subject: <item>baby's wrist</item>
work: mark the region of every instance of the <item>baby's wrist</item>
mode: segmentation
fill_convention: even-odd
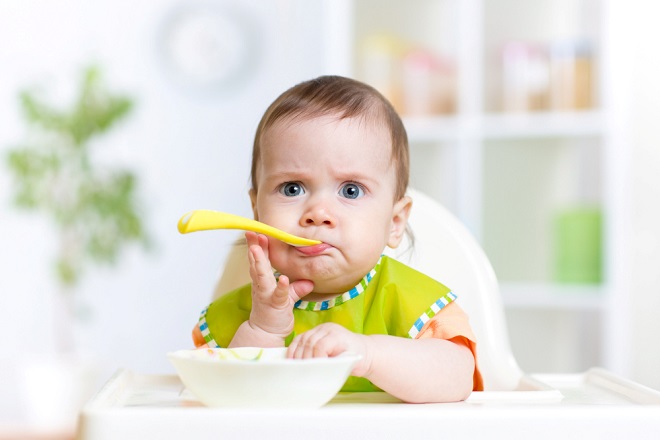
[[[272,346],[284,346],[286,338],[288,337],[291,332],[287,331],[282,332],[270,331],[264,328],[251,320],[248,320],[247,323],[256,338],[262,339],[276,345]]]
[[[268,348],[284,347],[284,338],[278,335],[268,332],[257,326],[253,326],[249,321],[244,321],[239,327],[232,340],[229,345],[230,348],[235,347],[247,347],[245,346]]]

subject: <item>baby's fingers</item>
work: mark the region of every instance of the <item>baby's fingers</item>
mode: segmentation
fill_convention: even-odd
[[[281,275],[278,280],[274,291],[272,296],[273,306],[277,308],[288,308],[289,304],[289,279],[285,275]]]
[[[313,291],[314,283],[310,280],[299,280],[290,284],[290,295],[291,299],[294,303]]]
[[[268,246],[269,242],[267,236],[260,234],[254,232],[248,231],[244,234],[249,248],[256,245],[260,247],[263,251],[263,252],[267,259],[269,257]]]
[[[287,357],[300,359],[304,358],[319,357],[334,357],[346,351],[350,351],[360,354],[365,353],[364,340],[365,336],[356,334],[335,323],[325,323],[317,326],[310,330],[295,337],[289,346],[287,353]]]
[[[252,280],[253,286],[258,292],[271,291],[275,288],[275,280],[269,260],[259,245],[253,245],[248,250],[248,257],[250,265],[249,273]]]
[[[321,325],[295,337],[289,346],[287,353],[288,357],[299,359],[318,357],[324,357],[333,356],[336,351],[336,342],[332,337],[328,327],[324,325]]]

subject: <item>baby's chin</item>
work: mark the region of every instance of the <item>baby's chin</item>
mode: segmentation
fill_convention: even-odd
[[[290,281],[301,280],[309,280],[313,282],[314,286],[312,292],[316,294],[327,295],[338,294],[342,294],[350,290],[358,284],[363,277],[364,276],[347,276],[347,273],[336,274],[323,273],[325,274],[311,274],[289,277]]]
[[[314,284],[314,292],[326,294],[340,294],[350,290],[357,285],[366,274],[371,270],[373,266],[363,267],[347,261],[325,256],[319,257],[279,261],[280,265],[276,266],[277,271],[288,276],[290,281],[303,280],[311,280]],[[277,261],[271,261],[275,265]]]

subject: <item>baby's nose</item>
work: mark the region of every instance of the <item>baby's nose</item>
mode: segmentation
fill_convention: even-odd
[[[322,203],[316,203],[311,206],[306,211],[301,220],[304,226],[321,226],[319,225],[334,226],[336,223],[336,218],[332,214],[327,205]]]

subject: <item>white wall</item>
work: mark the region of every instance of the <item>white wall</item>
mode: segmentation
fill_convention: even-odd
[[[626,2],[625,17],[630,55],[630,100],[631,112],[630,116],[632,157],[631,172],[631,208],[633,239],[631,244],[632,256],[631,286],[632,298],[631,316],[632,338],[632,374],[635,379],[656,389],[660,389],[660,345],[657,340],[660,335],[660,101],[660,61],[657,44],[660,39],[660,30],[656,19],[660,11],[660,6],[639,0]]]
[[[91,319],[81,325],[81,347],[99,358],[110,372],[119,367],[148,372],[173,372],[164,355],[167,351],[191,347],[190,332],[201,309],[207,304],[233,233],[204,233],[181,237],[175,229],[180,216],[191,209],[208,208],[251,216],[247,194],[252,136],[262,113],[275,96],[298,81],[321,74],[322,66],[320,5],[296,0],[263,1],[227,0],[201,1],[123,0],[1,0],[0,5],[0,153],[4,157],[0,170],[0,372],[8,370],[8,363],[32,353],[52,353],[51,317],[52,301],[57,289],[49,268],[55,239],[51,226],[37,215],[15,210],[10,203],[10,180],[4,161],[6,150],[24,140],[25,128],[20,117],[17,96],[19,89],[38,84],[55,91],[52,97],[57,105],[65,105],[81,68],[93,62],[101,66],[112,90],[130,94],[137,102],[132,115],[97,145],[104,163],[130,167],[140,174],[139,194],[143,202],[145,222],[156,248],[149,254],[132,248],[117,269],[91,269],[77,292],[90,309]],[[163,23],[178,5],[212,3],[238,8],[252,18],[261,50],[250,55],[256,63],[241,84],[197,90],[170,77],[158,53]],[[10,379],[0,380],[0,386],[8,385]]]

